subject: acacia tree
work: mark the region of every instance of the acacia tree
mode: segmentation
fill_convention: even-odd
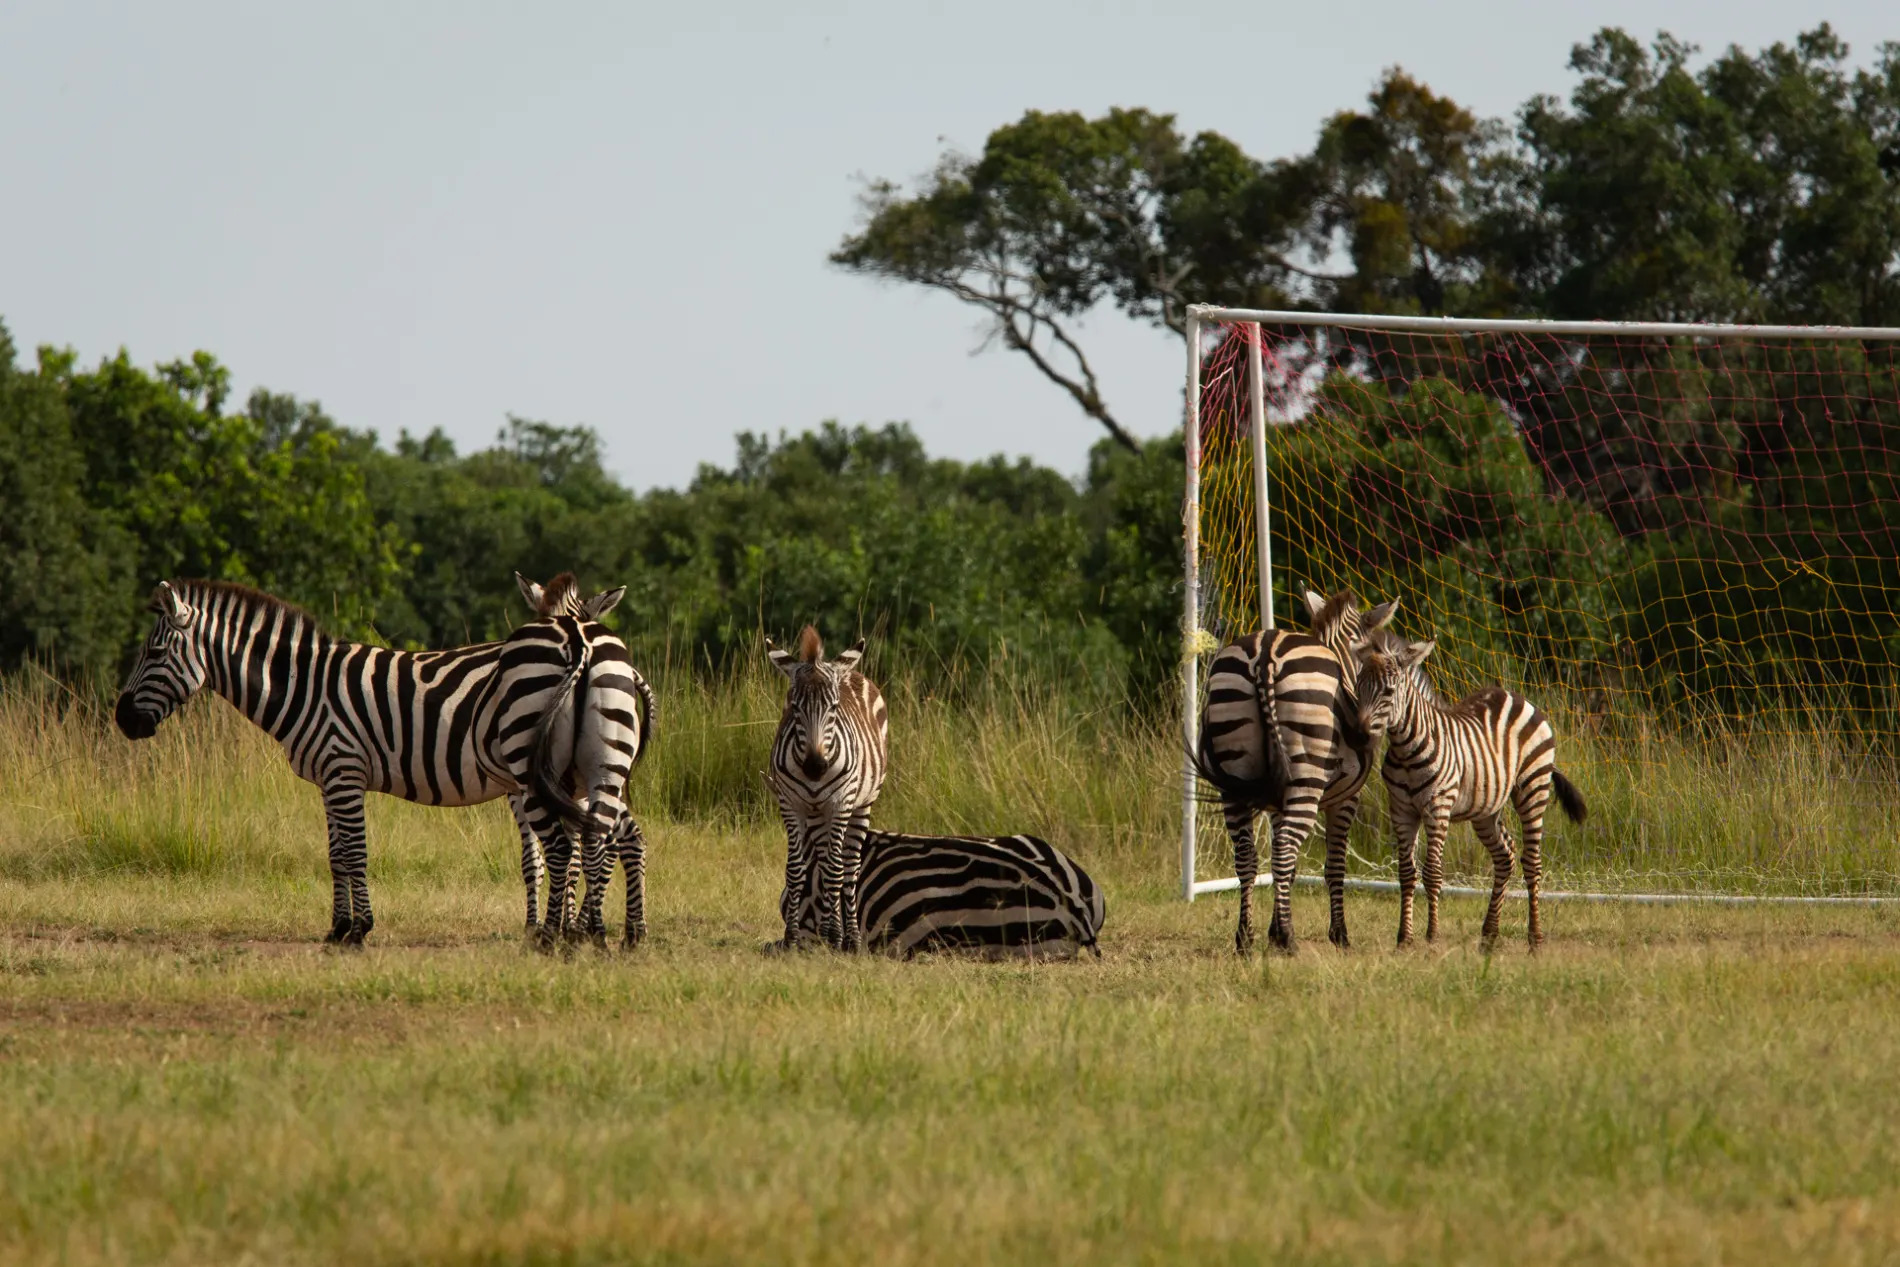
[[[864,195],[862,225],[830,257],[851,271],[938,289],[983,310],[992,321],[990,338],[1027,358],[1123,446],[1140,448],[1104,399],[1094,369],[1073,330],[1074,320],[1105,301],[1130,317],[1182,334],[1189,300],[1252,307],[1315,307],[1345,293],[1358,302],[1434,311],[1442,301],[1444,274],[1463,246],[1450,209],[1461,200],[1457,187],[1487,135],[1468,113],[1393,70],[1374,92],[1370,114],[1336,116],[1313,155],[1271,162],[1255,160],[1218,132],[1183,137],[1171,115],[1119,108],[1091,121],[1079,114],[1031,112],[992,133],[979,157],[947,152],[917,190],[907,193],[890,181],[874,181]],[[1392,236],[1418,246],[1420,265],[1401,268],[1423,303],[1374,283],[1351,288],[1357,277],[1383,276]],[[1358,271],[1341,272],[1326,266],[1344,244]]]

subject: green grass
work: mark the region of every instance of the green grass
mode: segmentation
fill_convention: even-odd
[[[1893,1262],[1900,1248],[1900,910],[1549,908],[1547,952],[1476,954],[1477,904],[1450,902],[1447,943],[1394,953],[1394,903],[1352,895],[1353,952],[1325,947],[1323,898],[1296,894],[1301,953],[1291,960],[1231,956],[1232,900],[1173,901],[1175,767],[1170,735],[1032,693],[1000,692],[973,711],[899,696],[893,730],[899,775],[879,819],[909,828],[1040,828],[1092,867],[1110,897],[1104,959],[1057,964],[768,956],[782,851],[755,772],[775,706],[763,679],[666,693],[663,740],[635,795],[650,823],[650,942],[635,954],[544,959],[521,946],[514,836],[504,806],[445,812],[371,801],[375,944],[358,955],[321,949],[329,897],[318,796],[220,702],[202,701],[143,746],[122,741],[94,712],[17,685],[0,696],[0,1262],[930,1262]],[[1868,798],[1861,782],[1805,787],[1756,761],[1732,778],[1707,754],[1652,749],[1621,763],[1579,741],[1577,771],[1600,813],[1553,829],[1551,855],[1563,883],[1698,879],[1702,866],[1750,886],[1803,888],[1818,864],[1830,883],[1874,888],[1896,869],[1891,805],[1876,800],[1856,821],[1869,840],[1826,821],[1827,798]],[[1779,854],[1760,844],[1789,823],[1800,830]]]

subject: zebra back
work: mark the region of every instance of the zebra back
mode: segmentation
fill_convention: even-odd
[[[907,957],[925,949],[1033,948],[1051,955],[1095,948],[1106,914],[1104,894],[1087,872],[1054,846],[1035,836],[927,836],[871,831],[866,836],[857,892],[865,947]],[[798,918],[805,931],[817,932],[816,905],[807,901]]]

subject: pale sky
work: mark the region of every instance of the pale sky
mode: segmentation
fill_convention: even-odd
[[[241,395],[257,384],[319,400],[340,422],[393,435],[443,426],[465,449],[489,442],[507,412],[599,429],[611,468],[634,488],[684,484],[700,461],[731,461],[734,432],[908,419],[936,455],[1026,454],[1075,474],[1100,430],[1016,355],[976,355],[980,318],[948,298],[841,274],[825,258],[854,220],[859,174],[908,178],[929,169],[945,144],[976,152],[990,130],[1032,108],[1098,113],[1115,104],[1175,112],[1185,130],[1216,129],[1264,159],[1308,149],[1324,116],[1359,103],[1383,67],[1396,63],[1483,115],[1506,115],[1534,91],[1569,92],[1568,47],[1608,24],[1647,40],[1661,27],[1712,52],[1732,42],[1754,49],[1827,18],[1863,58],[1900,30],[1892,0],[1841,0],[1825,12],[1752,0],[1588,0],[1581,4],[1357,1],[1292,6],[1006,3],[674,6],[587,4],[92,4],[11,0],[0,8],[0,314],[27,356],[42,341],[74,346],[88,363],[123,346],[142,365],[210,349],[232,369]],[[1176,337],[1103,312],[1085,330],[1112,409],[1139,434],[1177,426],[1182,353]]]

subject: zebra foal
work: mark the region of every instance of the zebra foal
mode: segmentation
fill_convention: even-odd
[[[1470,821],[1493,862],[1494,881],[1480,942],[1489,950],[1498,938],[1502,902],[1514,860],[1521,862],[1528,900],[1528,941],[1533,950],[1543,941],[1538,906],[1544,816],[1553,793],[1572,822],[1583,822],[1587,808],[1579,791],[1555,766],[1555,733],[1543,711],[1521,696],[1497,686],[1484,688],[1451,705],[1439,701],[1422,666],[1436,643],[1412,643],[1383,630],[1357,648],[1363,666],[1356,686],[1363,725],[1369,732],[1390,737],[1382,771],[1387,790],[1401,894],[1398,945],[1411,942],[1416,869],[1415,844],[1421,823],[1427,835],[1424,880],[1428,906],[1426,940],[1437,939],[1443,844],[1452,822]],[[1507,804],[1516,811],[1523,834],[1521,857],[1514,859],[1512,841],[1501,817]]]
[[[767,656],[790,681],[785,708],[772,747],[766,778],[777,800],[787,834],[787,866],[781,908],[787,949],[800,943],[800,908],[814,889],[820,934],[832,948],[859,950],[858,887],[861,853],[869,819],[885,778],[888,717],[881,691],[857,668],[865,648],[863,639],[831,662],[824,659],[823,644],[814,626],[802,630],[796,655],[766,640]]]

